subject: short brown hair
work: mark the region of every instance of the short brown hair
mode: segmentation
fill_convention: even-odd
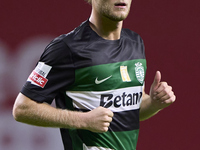
[[[92,0],[84,0],[87,1],[90,5],[92,1]]]

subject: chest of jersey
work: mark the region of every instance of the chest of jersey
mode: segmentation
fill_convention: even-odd
[[[137,59],[133,60],[126,61],[113,63],[97,65],[79,69],[76,70],[75,75],[75,82],[71,88],[67,93],[69,97],[73,98],[74,107],[81,109],[88,109],[90,110],[102,105],[104,107],[109,108],[113,111],[123,111],[127,110],[138,109],[140,105],[142,93],[143,84],[145,76],[146,68],[146,63],[145,59]]]
[[[138,59],[145,59],[143,43],[139,43],[135,41],[127,40],[126,38],[122,38],[119,40],[112,41],[106,40],[98,40],[89,44],[88,43],[84,44],[82,42],[78,42],[75,44],[70,45],[70,49],[72,50],[73,59],[75,67],[78,68],[83,68],[91,66],[95,66],[97,65],[114,63],[121,62],[129,60]],[[82,46],[85,45],[87,46]]]
[[[107,107],[114,111],[119,111],[130,110],[139,108],[142,91],[143,84],[145,76],[146,68],[146,62],[145,57],[143,51],[143,44],[139,43],[135,41],[131,41],[127,39],[122,38],[119,40],[114,41],[102,40],[96,41],[83,47],[83,43],[72,45],[71,49],[72,49],[74,64],[76,69],[74,83],[66,94],[73,100],[74,107],[78,109],[85,109],[90,110],[95,108],[99,106]]]

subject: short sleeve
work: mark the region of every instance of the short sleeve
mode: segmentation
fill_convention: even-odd
[[[74,67],[72,58],[71,53],[69,48],[63,40],[61,36],[58,38],[54,39],[45,49],[38,62],[35,68],[30,75],[27,80],[21,91],[21,93],[25,95],[31,99],[38,102],[44,102],[51,103],[52,101],[56,96],[59,92],[67,90],[67,89],[74,81]]]

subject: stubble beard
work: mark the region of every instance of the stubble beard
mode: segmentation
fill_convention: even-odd
[[[108,6],[104,6],[101,10],[103,10],[100,12],[104,15],[103,16],[113,21],[118,21],[116,22],[122,21],[126,19],[129,13],[129,9],[126,13],[120,13],[120,11],[121,11],[123,10],[119,10],[119,13],[117,12],[113,12]]]

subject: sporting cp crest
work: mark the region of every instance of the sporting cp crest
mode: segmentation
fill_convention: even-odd
[[[144,66],[143,68],[142,63],[138,62],[139,63],[135,63],[135,71],[137,80],[142,84],[143,84],[144,80]]]

